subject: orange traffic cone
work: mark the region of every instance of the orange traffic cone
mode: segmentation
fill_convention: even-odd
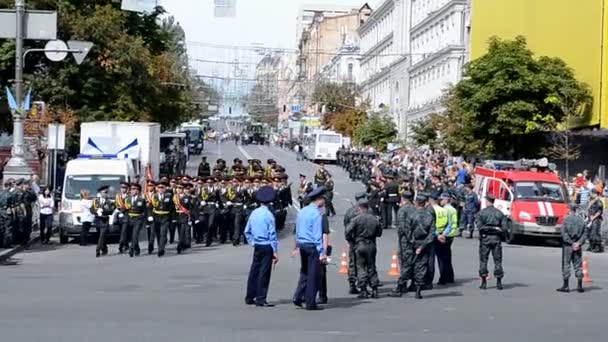
[[[388,273],[389,276],[400,276],[400,272],[399,271],[397,255],[396,251],[393,251],[391,260],[390,269]]]
[[[589,257],[585,256],[583,258],[582,270],[583,268],[583,282],[586,283],[591,283],[592,281],[592,280],[589,274],[588,265],[588,258]]]
[[[348,270],[347,255],[346,250],[344,250],[341,256],[341,262],[338,274],[348,274]]]

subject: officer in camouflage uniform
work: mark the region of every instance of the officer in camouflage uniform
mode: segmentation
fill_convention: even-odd
[[[378,298],[378,288],[379,282],[376,270],[376,256],[377,252],[376,239],[382,235],[382,228],[377,218],[368,212],[368,203],[367,199],[362,199],[358,201],[358,207],[359,215],[353,219],[347,228],[346,236],[348,241],[355,241],[356,259],[356,263],[358,278],[357,285],[360,291],[358,298],[368,298],[370,295],[368,291],[368,286],[371,287],[371,298]]]
[[[356,260],[356,256],[355,245],[356,241],[349,239],[346,233],[347,231],[346,229],[354,218],[358,215],[357,206],[353,205],[348,209],[344,215],[343,223],[345,230],[345,238],[348,243],[348,271],[349,293],[352,294],[358,294],[359,292],[356,286],[357,277]],[[362,199],[366,198],[366,193],[360,193],[355,194],[355,199],[357,202]]]
[[[413,234],[413,219],[416,214],[416,210],[412,202],[414,196],[410,191],[406,191],[401,194],[400,208],[397,213],[397,223],[399,247],[400,275],[396,288],[388,295],[392,297],[400,297],[407,292],[409,280],[413,280],[414,270],[414,261],[416,257],[412,236]]]
[[[22,186],[25,180],[21,179],[16,182],[12,188],[11,192],[12,196],[11,195],[12,200],[11,200],[13,212],[13,219],[12,223],[13,227],[13,233],[12,240],[14,244],[26,245],[24,237],[26,221],[26,211]]]
[[[564,220],[561,233],[562,235],[562,266],[563,286],[557,289],[558,292],[569,292],[569,280],[571,273],[571,264],[575,274],[577,280],[577,291],[581,293],[584,292],[583,286],[582,255],[582,247],[585,243],[587,239],[587,234],[584,220],[580,216],[576,215],[576,204],[570,204],[568,214]]]
[[[492,253],[494,264],[494,275],[497,281],[496,289],[503,290],[502,279],[504,275],[502,264],[502,246],[501,237],[506,230],[507,220],[503,213],[493,206],[495,199],[493,196],[488,195],[486,198],[486,207],[479,214],[476,221],[476,226],[478,227],[480,235],[479,256],[480,265],[479,270],[479,275],[481,279],[480,289],[486,290],[487,286],[487,277],[489,273],[487,267],[489,254]]]
[[[425,283],[429,260],[430,245],[434,242],[435,220],[434,216],[426,205],[428,199],[426,195],[420,194],[416,197],[416,212],[409,224],[413,232],[412,237],[414,253],[414,281],[416,293],[415,298],[422,299],[421,291]],[[408,220],[405,224],[408,225]]]
[[[588,234],[589,244],[587,251],[595,253],[603,253],[604,249],[601,238],[602,215],[604,208],[604,206],[599,194],[596,189],[591,189],[590,202],[588,209],[588,222],[589,230]]]

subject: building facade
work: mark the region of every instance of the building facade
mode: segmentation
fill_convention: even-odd
[[[430,114],[443,111],[441,101],[445,89],[459,81],[462,76],[463,67],[468,59],[467,48],[470,23],[470,7],[467,0],[411,0],[411,24],[410,28],[411,64],[409,68],[409,105],[407,115],[407,125],[424,118]]]

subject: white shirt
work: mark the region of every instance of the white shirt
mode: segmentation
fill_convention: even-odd
[[[38,196],[38,202],[40,209],[40,214],[48,215],[53,214],[54,202],[53,198],[45,198],[42,194]]]
[[[84,200],[84,199],[80,201],[81,210],[82,208],[81,222],[94,222],[94,216],[92,212],[91,214],[92,200]]]

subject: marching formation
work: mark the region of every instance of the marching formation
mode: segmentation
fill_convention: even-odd
[[[146,180],[144,189],[139,183],[121,183],[119,191],[114,197],[110,198],[110,187],[106,185],[99,187],[97,196],[90,203],[82,206],[90,211],[91,218],[100,233],[96,251],[96,257],[108,254],[106,239],[110,225],[117,225],[120,229],[119,254],[128,251],[131,258],[140,254],[139,240],[140,232],[145,229],[148,237],[148,254],[152,254],[156,247],[159,258],[165,254],[166,245],[177,242],[177,254],[181,253],[190,248],[193,243],[211,246],[214,241],[224,244],[230,242],[236,247],[243,242],[245,226],[252,211],[260,206],[260,202],[256,197],[257,190],[264,187],[271,187],[277,194],[273,201],[267,204],[276,220],[276,226],[278,230],[284,229],[287,215],[287,209],[292,203],[291,189],[285,169],[271,159],[264,168],[259,160],[251,160],[246,168],[238,158],[229,169],[224,160],[218,159],[212,170],[205,157],[199,167],[199,176],[193,178],[189,176],[171,178],[163,177],[158,181]],[[90,225],[84,225],[80,243],[85,243]],[[84,190],[80,196],[86,201],[87,195]]]

